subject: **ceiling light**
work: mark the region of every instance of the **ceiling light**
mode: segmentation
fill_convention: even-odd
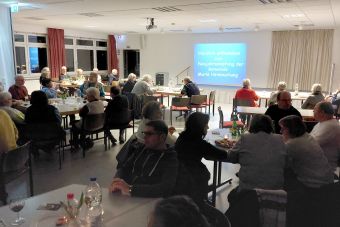
[[[204,23],[213,23],[217,21],[216,19],[202,19],[200,20],[199,21],[199,22]]]
[[[85,27],[91,28],[95,28],[97,26],[93,25],[88,25]]]

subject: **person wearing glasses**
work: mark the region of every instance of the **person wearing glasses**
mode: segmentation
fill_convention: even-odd
[[[124,195],[138,197],[165,197],[171,195],[176,183],[178,164],[175,150],[171,147],[167,146],[165,141],[168,133],[168,126],[161,120],[154,120],[148,122],[143,132],[144,136],[144,145],[140,146],[136,149],[131,149],[125,162],[121,165],[119,165],[109,190],[112,192],[119,192]]]
[[[279,124],[279,120],[286,116],[293,115],[299,116],[302,120],[302,117],[300,113],[297,109],[292,106],[291,94],[287,91],[282,91],[278,93],[277,98],[277,104],[271,106],[266,110],[265,115],[268,115],[273,120],[275,128],[275,133],[280,134],[280,132],[281,128]]]

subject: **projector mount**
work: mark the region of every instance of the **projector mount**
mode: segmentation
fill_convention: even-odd
[[[158,26],[154,24],[154,18],[147,18],[147,23],[146,28],[148,31],[152,29],[156,29],[157,27]]]

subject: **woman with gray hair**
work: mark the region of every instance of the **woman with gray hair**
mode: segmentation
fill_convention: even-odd
[[[152,84],[152,79],[150,75],[146,74],[145,74],[141,80],[136,83],[131,92],[139,96],[142,95],[153,95],[153,92],[150,87]]]
[[[287,154],[288,157],[287,162],[288,170],[290,170],[290,175],[286,174],[285,184],[287,190],[294,190],[305,187],[314,188],[319,188],[322,186],[333,182],[333,172],[323,151],[317,141],[310,135],[306,131],[306,127],[301,118],[295,115],[291,115],[281,119],[279,122],[282,135],[286,144]]]
[[[303,109],[314,109],[315,105],[319,102],[324,101],[325,98],[323,94],[322,93],[322,89],[321,84],[313,84],[312,89],[311,88],[312,93],[304,102],[301,107]]]
[[[134,73],[130,73],[128,76],[128,80],[124,85],[122,89],[122,93],[124,94],[127,93],[131,93],[131,92],[133,89],[136,83],[136,78],[137,78],[135,74]]]
[[[268,101],[269,105],[268,103],[269,106],[277,104],[277,96],[279,92],[287,90],[286,89],[286,82],[282,81],[281,80],[278,84],[277,91],[272,92],[270,95],[269,102]]]

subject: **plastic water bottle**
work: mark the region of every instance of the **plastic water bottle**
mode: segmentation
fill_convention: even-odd
[[[101,188],[97,182],[95,177],[91,177],[89,185],[86,187],[85,192],[85,203],[88,209],[87,213],[88,225],[89,223],[91,227],[98,227],[102,226],[103,209],[101,205],[102,197],[102,192]]]
[[[78,206],[79,204],[78,199],[77,201],[74,197],[74,194],[72,193],[68,193],[67,196],[67,207],[68,213],[72,216],[70,217],[75,219],[78,215],[78,210],[79,212]]]

